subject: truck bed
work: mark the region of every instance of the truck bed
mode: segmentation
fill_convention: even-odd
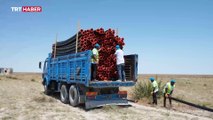
[[[48,62],[47,68],[48,68],[45,74],[49,74],[46,76],[48,76],[47,80],[49,81],[53,80],[57,82],[65,82],[69,84],[82,84],[88,87],[94,87],[98,88],[103,87],[124,87],[133,86],[137,80],[137,76],[138,60],[137,55],[126,55],[125,58],[125,68],[126,78],[127,82],[110,81],[99,81],[95,82],[91,81],[91,52],[89,49],[88,51],[80,52],[75,54],[71,54],[55,58],[51,58],[51,55],[47,58],[46,62]]]

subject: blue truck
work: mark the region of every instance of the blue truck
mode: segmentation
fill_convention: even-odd
[[[91,57],[92,53],[91,50],[87,50],[87,51],[70,54],[53,58],[50,52],[48,56],[44,62],[43,69],[42,77],[43,79],[44,93],[48,95],[54,92],[60,92],[60,100],[64,103],[68,103],[72,106],[77,106],[84,103],[86,109],[94,108],[96,107],[108,105],[128,105],[127,95],[127,91],[119,90],[119,87],[129,87],[134,86],[137,80],[138,76],[138,54],[128,55],[125,56],[125,62],[126,82],[122,82],[114,80],[100,81],[91,81]],[[42,65],[40,61],[39,66],[41,70]]]

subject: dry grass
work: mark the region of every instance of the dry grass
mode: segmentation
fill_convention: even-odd
[[[11,79],[17,80],[18,78],[10,75],[8,76],[6,76],[6,78]]]
[[[32,83],[33,82],[37,81],[35,79],[31,79]]]
[[[151,77],[155,77],[158,81],[162,81],[163,86],[164,85],[172,79],[176,79],[176,86],[173,95],[173,97],[190,102],[203,106],[213,108],[213,89],[212,91],[213,85],[213,75],[204,76],[200,75],[199,76],[191,75],[139,75],[139,80],[138,82],[142,81],[145,82],[149,82],[149,78]],[[180,103],[173,102],[173,107],[179,110],[186,108],[187,110],[189,107]],[[151,99],[145,100],[144,99],[140,101],[140,103],[145,104],[151,102],[145,102],[150,100]],[[163,105],[163,101],[162,98],[158,100],[161,107]],[[133,99],[134,98],[132,94],[129,99]],[[132,91],[134,91],[134,88],[132,88]],[[194,109],[193,106],[192,109]]]
[[[7,117],[3,117],[2,120],[11,120],[13,118],[10,116],[5,116]]]
[[[207,107],[212,107],[213,109],[213,90],[210,88],[213,88],[213,76],[204,76],[182,75],[144,75],[140,75],[139,77],[139,81],[149,81],[149,77],[154,76],[158,81],[162,81],[163,86],[164,85],[172,79],[176,79],[176,86],[173,95],[173,97],[175,97],[191,102],[198,104],[204,104],[209,106]]]
[[[93,109],[89,111],[85,111],[82,107],[71,107],[70,105],[61,103],[56,97],[48,96],[44,95],[43,91],[43,87],[41,83],[42,79],[41,78],[41,74],[29,73],[19,73],[12,75],[12,78],[1,77],[0,84],[0,97],[1,95],[0,104],[0,119],[11,120],[15,119],[26,120],[31,119],[46,120],[51,119],[55,120],[62,119],[87,120],[92,119],[97,120],[108,119],[112,120],[123,119],[127,120],[138,119],[145,119],[143,120],[150,119],[191,119],[196,118],[201,120],[205,119],[209,119],[213,118],[210,114],[203,111],[198,111],[199,113],[195,115],[192,115],[198,110],[188,109],[190,114],[182,113],[175,111],[171,111],[169,112],[163,108],[157,108],[157,109],[140,105],[134,105],[131,107],[107,106],[101,108]],[[205,96],[205,94],[198,95],[198,97],[202,97],[203,95],[207,98],[207,102],[203,102],[205,106],[209,106],[209,96]],[[174,95],[182,95],[179,93],[180,89],[178,86],[181,82],[177,85],[176,90]],[[201,87],[206,87],[208,88],[212,86],[203,82]],[[190,81],[189,80],[187,84],[191,85],[195,83]],[[144,76],[140,76],[140,80],[143,80]],[[127,92],[131,92],[131,88],[130,87]],[[19,78],[14,80],[13,77]],[[180,96],[183,97],[185,100],[185,96]],[[160,80],[160,76],[158,79]],[[208,117],[201,117],[206,116]]]
[[[141,99],[146,98],[150,100],[150,98],[152,95],[151,93],[153,89],[152,86],[151,82],[149,81],[138,81],[134,87],[133,87],[132,91],[132,95],[133,99],[137,101]],[[163,88],[162,83],[161,81],[157,81],[159,89],[158,94],[159,98],[161,97]]]
[[[40,103],[48,102],[52,103],[57,101],[54,99],[54,98],[43,95],[39,96],[34,97],[32,101],[33,101]]]

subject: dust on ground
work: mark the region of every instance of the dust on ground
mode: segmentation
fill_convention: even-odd
[[[0,76],[0,119],[5,120],[26,120],[30,119],[37,120],[47,120],[51,119],[56,120],[91,120],[89,119],[96,120],[116,120],[120,119],[125,120],[141,120],[154,119],[163,120],[167,119],[178,120],[188,119],[195,120],[206,120],[213,119],[213,115],[212,113],[200,110],[194,110],[189,109],[189,112],[180,111],[173,109],[167,109],[160,107],[162,106],[153,107],[141,105],[134,103],[130,102],[130,106],[124,106],[126,107],[118,106],[107,106],[93,109],[86,111],[83,106],[75,107],[69,106],[71,105],[61,103],[58,98],[58,94],[51,96],[44,95],[43,91],[43,87],[41,83],[41,74],[27,73],[21,73],[8,76]]]

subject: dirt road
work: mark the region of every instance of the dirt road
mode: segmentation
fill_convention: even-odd
[[[41,78],[39,74],[26,74],[22,73],[24,74],[19,74],[8,77],[2,76],[0,78],[0,119],[5,120],[13,119],[22,120],[27,120],[31,119],[36,120],[47,120],[51,119],[56,120],[88,120],[92,119],[93,120],[116,120],[120,119],[125,120],[144,120],[151,119],[166,120],[164,119],[181,120],[185,119],[188,120],[209,120],[213,119],[213,113],[208,112],[199,110],[196,110],[186,113],[173,110],[169,110],[161,107],[149,107],[141,105],[134,103],[130,103],[131,106],[127,107],[112,106],[108,106],[94,109],[87,111],[83,110],[83,106],[77,107],[71,107],[70,105],[61,103],[59,99],[57,99],[57,95],[51,96],[47,96],[43,94],[43,87],[41,84]]]

